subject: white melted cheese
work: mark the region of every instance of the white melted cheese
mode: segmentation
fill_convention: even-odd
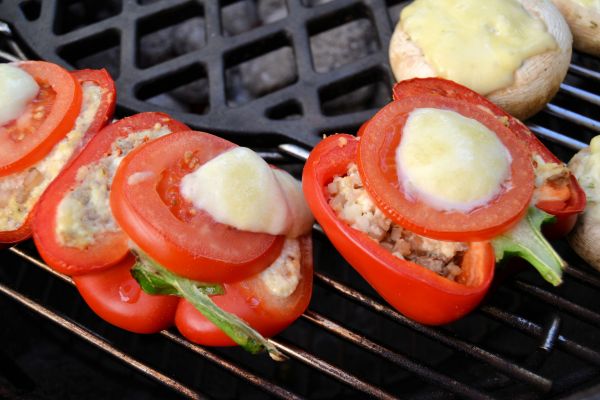
[[[273,264],[260,273],[259,277],[268,289],[271,294],[275,296],[284,298],[290,296],[296,289],[301,279],[301,251],[298,239],[286,239],[279,257],[275,260]]]
[[[510,176],[511,160],[510,153],[494,133],[478,121],[463,116],[452,111],[428,108],[421,108],[411,112],[404,127],[401,141],[396,151],[396,164],[398,176],[401,184],[408,195],[422,200],[438,210],[468,212],[490,201],[501,191],[503,184]]]
[[[56,236],[59,243],[64,246],[83,248],[93,243],[95,235],[104,232],[117,232],[119,228],[115,221],[110,208],[110,187],[116,171],[124,157],[134,149],[147,141],[163,136],[171,132],[169,128],[158,123],[153,128],[135,132],[118,139],[112,144],[110,152],[105,156],[94,163],[80,167],[77,173],[77,182],[73,189],[63,199],[58,207],[56,217]]]
[[[36,97],[39,91],[39,86],[32,76],[15,65],[9,64],[0,64],[0,125],[4,125],[13,120],[17,119],[25,110],[28,103]]]
[[[439,76],[458,82],[484,95],[509,86],[513,83],[516,70],[530,57],[558,48],[553,36],[549,34],[543,22],[533,17],[515,0],[417,0],[402,10],[400,23],[403,29],[422,51],[425,58]]]
[[[250,149],[242,147],[236,147],[217,156],[183,178],[180,187],[180,191],[183,197],[190,202],[198,209],[206,211],[218,222],[229,225],[244,231],[269,233],[274,235],[283,234],[289,230],[291,222],[285,196],[271,168],[263,159]]]
[[[287,172],[279,169],[274,169],[273,172],[285,196],[292,219],[291,226],[286,234],[289,238],[296,238],[311,231],[314,220],[312,213],[306,202],[302,188],[302,184]]]
[[[24,223],[26,218],[39,198],[53,179],[57,176],[79,145],[83,136],[93,121],[102,99],[102,88],[90,82],[86,82],[82,85],[83,97],[81,112],[76,120],[74,128],[59,142],[55,146],[45,158],[33,166],[24,171],[0,178],[0,231],[16,230]]]

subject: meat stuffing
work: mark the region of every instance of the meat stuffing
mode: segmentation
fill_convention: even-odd
[[[373,202],[364,188],[355,163],[351,163],[348,167],[347,175],[335,177],[327,188],[330,197],[329,204],[339,217],[353,228],[365,233],[372,239],[397,257],[411,261],[437,273],[442,276],[454,281],[461,272],[460,265],[464,254],[468,247],[465,243],[434,240],[413,233],[392,222]]]

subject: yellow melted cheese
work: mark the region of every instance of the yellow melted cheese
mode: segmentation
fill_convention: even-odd
[[[247,148],[237,147],[223,153],[204,164],[181,180],[180,189],[182,196],[193,204],[195,208],[206,211],[218,222],[229,225],[241,230],[279,235],[285,235],[289,238],[295,238],[309,232],[312,228],[313,216],[305,201],[300,182],[285,171],[271,168],[258,154]]]
[[[572,0],[576,3],[577,3],[582,6],[587,8],[600,10],[600,0]]]
[[[407,195],[420,199],[435,208],[448,211],[455,210],[466,212],[485,204],[499,193],[510,174],[511,157],[507,149],[493,132],[479,122],[452,111],[428,108],[422,108],[411,112],[404,127],[401,141],[396,151],[396,164],[398,176]]]
[[[513,84],[515,71],[530,57],[557,48],[556,41],[547,31],[543,22],[534,18],[515,0],[417,0],[403,9],[400,21],[402,28],[423,52],[426,59],[439,76],[458,82],[484,95]]]

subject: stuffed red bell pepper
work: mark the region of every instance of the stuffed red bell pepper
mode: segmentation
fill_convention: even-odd
[[[43,257],[53,268],[71,275],[84,299],[101,317],[122,328],[138,332],[155,332],[175,322],[180,331],[193,342],[210,345],[232,345],[237,343],[254,352],[266,349],[276,358],[281,355],[260,336],[271,336],[293,322],[307,306],[312,289],[312,258],[309,232],[313,222],[299,186],[288,173],[270,168],[253,152],[253,164],[245,165],[236,161],[247,159],[250,151],[208,134],[189,131],[163,114],[147,113],[127,118],[107,128],[102,142],[93,142],[48,191],[47,200],[36,214],[34,238]],[[110,166],[109,179],[102,181],[102,219],[97,208],[78,210],[78,203],[89,204],[95,196],[91,188],[96,186],[93,177],[87,186],[81,182],[81,177],[103,175],[96,165]],[[138,146],[128,146],[124,154],[123,140],[148,127],[160,132],[166,125],[171,132]],[[217,180],[198,184],[194,177],[199,174]],[[116,138],[121,138],[117,162],[108,158],[115,153]],[[218,199],[206,199],[203,192],[222,196]],[[91,225],[83,219],[86,215],[98,223]],[[134,246],[135,259],[129,252],[129,246]],[[261,206],[247,210],[248,205]],[[198,205],[196,201],[209,201]]]
[[[357,271],[390,303],[407,316],[426,324],[441,324],[455,320],[474,308],[487,292],[492,279],[495,262],[507,254],[516,254],[530,261],[549,282],[559,285],[564,263],[540,233],[541,224],[552,217],[531,205],[536,187],[536,159],[532,153],[530,141],[524,141],[521,133],[512,126],[505,114],[498,115],[486,107],[487,101],[455,84],[450,91],[447,83],[438,79],[416,80],[401,83],[402,95],[379,111],[373,118],[362,126],[358,138],[347,135],[333,135],[318,144],[309,157],[303,175],[303,186],[310,208],[334,245]],[[433,86],[436,81],[440,82],[440,91]],[[553,179],[547,179],[539,187],[549,184]]]
[[[0,137],[0,242],[11,243],[23,240],[31,235],[31,219],[32,211],[46,188],[68,162],[72,159],[112,116],[115,102],[115,92],[114,83],[106,71],[86,70],[70,73],[57,65],[37,60],[10,64],[0,64]]]
[[[40,255],[54,270],[72,277],[85,300],[96,313],[115,325],[139,333],[155,332],[172,324],[177,300],[166,296],[150,296],[140,291],[139,286],[129,272],[136,259],[129,252],[128,237],[115,222],[109,203],[110,189],[115,172],[121,161],[131,150],[152,139],[189,128],[164,114],[151,112],[138,114],[121,120],[106,127],[92,139],[79,155],[50,185],[42,197],[33,217],[33,237]]]
[[[300,185],[286,172],[269,167],[256,153],[210,134],[183,130],[148,143],[131,153],[118,169],[111,191],[111,206],[117,221],[133,242],[139,260],[132,272],[145,291],[158,294],[174,294],[183,298],[178,307],[175,322],[179,330],[191,341],[209,345],[232,345],[236,343],[252,353],[265,350],[276,360],[282,355],[260,335],[271,336],[297,319],[307,306],[312,290],[312,257],[310,233],[313,219],[305,203]]]

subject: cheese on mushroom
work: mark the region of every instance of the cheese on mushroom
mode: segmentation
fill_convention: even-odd
[[[263,159],[250,149],[242,147],[236,147],[210,160],[182,179],[180,189],[182,196],[197,208],[207,212],[218,222],[229,225],[241,230],[279,235],[284,234],[294,236],[304,233],[312,224],[312,217],[306,208],[300,186],[291,184],[283,171],[275,172]]]
[[[439,76],[456,81],[484,95],[513,84],[515,71],[530,57],[557,48],[557,43],[541,21],[534,18],[515,0],[416,0],[402,11],[400,24],[409,37],[419,46],[427,60]]]
[[[8,64],[0,64],[0,125],[4,125],[20,116],[25,110],[28,103],[36,97],[39,91],[39,87],[33,77],[23,70],[14,65]]]
[[[493,132],[479,122],[452,111],[428,108],[422,108],[411,112],[404,127],[401,141],[396,151],[396,164],[398,176],[407,194],[417,197],[439,210],[455,210],[467,212],[490,201],[501,191],[503,184],[510,175],[511,156],[507,149]]]
[[[600,10],[600,0],[572,0],[579,4],[585,7],[594,8]]]

